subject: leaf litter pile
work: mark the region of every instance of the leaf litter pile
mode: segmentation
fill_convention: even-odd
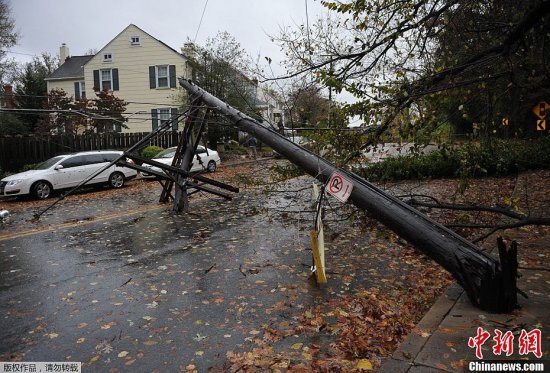
[[[97,370],[117,372],[132,366],[147,371],[332,371],[358,371],[376,369],[383,357],[390,355],[451,281],[450,276],[439,266],[364,213],[330,199],[326,201],[325,229],[328,284],[319,287],[315,284],[310,270],[311,258],[308,235],[314,216],[310,193],[311,178],[298,178],[283,184],[247,190],[230,203],[211,197],[191,200],[192,214],[183,217],[170,215],[168,208],[114,218],[107,221],[64,228],[43,234],[38,242],[31,237],[0,241],[2,265],[0,338],[4,341],[0,351],[0,360],[57,360],[82,361],[84,366]],[[81,219],[94,209],[107,212],[131,207],[129,200],[153,203],[159,188],[152,193],[148,181],[145,188],[133,187],[106,197],[76,197],[74,203],[59,206],[50,217],[60,219]],[[215,173],[217,178],[234,183],[269,180],[269,168],[258,163]],[[444,194],[452,189],[454,181],[437,181],[432,189],[427,182],[421,186]],[[495,191],[510,194],[510,179],[498,179],[491,182]],[[419,185],[404,185],[418,191]]]

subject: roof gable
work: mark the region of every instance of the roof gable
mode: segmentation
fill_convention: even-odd
[[[134,24],[130,24],[120,32],[99,51],[94,57],[101,56],[103,52],[107,52],[113,44],[116,41],[124,34],[129,30],[134,29],[137,33],[141,33],[145,35],[155,42],[157,42],[168,50],[174,53],[183,59],[187,59],[186,57],[176,50],[160,40],[154,37]],[[86,63],[90,61],[89,59]],[[102,57],[97,57],[100,58]]]

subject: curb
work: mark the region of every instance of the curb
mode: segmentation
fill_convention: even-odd
[[[419,323],[399,346],[392,356],[384,360],[378,372],[396,373],[415,372],[445,372],[443,370],[423,365],[419,365],[415,363],[416,358],[428,341],[430,337],[436,330],[455,305],[465,291],[456,283],[452,283],[447,290],[436,301]]]

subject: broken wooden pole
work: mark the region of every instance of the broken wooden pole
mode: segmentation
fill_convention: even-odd
[[[240,130],[251,134],[312,176],[326,184],[334,171],[342,173],[353,182],[353,189],[349,198],[358,207],[367,210],[378,220],[434,260],[452,274],[457,281],[465,290],[473,305],[490,312],[508,312],[517,307],[516,269],[518,264],[514,262],[514,247],[508,255],[506,248],[500,245],[501,257],[509,258],[504,266],[492,256],[479,250],[475,245],[393,196],[388,194],[355,174],[339,169],[333,164],[292,142],[264,124],[260,123],[232,107],[185,79],[180,79],[180,84],[194,97],[199,97],[201,101],[233,122]]]

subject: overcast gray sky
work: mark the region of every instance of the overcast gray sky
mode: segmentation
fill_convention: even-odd
[[[48,52],[54,55],[58,55],[60,43],[66,43],[70,50],[71,55],[83,55],[87,50],[95,48],[100,49],[131,23],[178,50],[188,38],[193,40],[198,30],[197,43],[203,46],[207,37],[213,37],[220,31],[229,31],[253,57],[258,55],[271,57],[274,62],[281,60],[281,54],[278,49],[270,40],[267,34],[276,35],[280,26],[306,23],[306,1],[310,24],[319,15],[325,11],[318,0],[109,0],[9,0],[20,38],[18,45],[10,49],[14,53],[9,56],[23,62],[30,61],[33,55],[39,55],[43,52]],[[199,24],[206,2],[206,8],[200,30]]]

